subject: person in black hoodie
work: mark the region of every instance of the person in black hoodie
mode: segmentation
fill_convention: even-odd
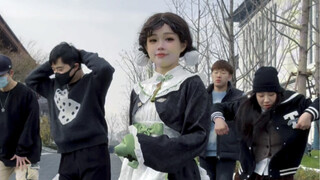
[[[228,135],[222,135],[217,136],[214,130],[214,124],[215,123],[211,122],[209,140],[206,151],[206,157],[201,157],[200,162],[201,166],[205,168],[209,175],[211,180],[232,180],[235,168],[236,162],[239,158],[239,140],[237,132],[236,134],[235,122],[232,121],[228,121],[229,132]],[[211,69],[212,73],[211,73],[213,84],[210,84],[207,90],[209,95],[210,105],[213,105],[214,103],[227,102],[235,101],[236,100],[243,96],[244,92],[233,87],[230,82],[233,72],[233,68],[227,61],[223,60],[218,60],[213,64]]]
[[[41,151],[41,142],[39,128],[39,107],[35,93],[24,85],[12,79],[14,72],[12,69],[12,63],[10,58],[0,54],[0,133],[0,180],[8,180],[10,175],[15,172],[17,180],[21,180],[26,178],[30,179],[37,180],[39,175],[38,171]]]
[[[233,119],[234,115],[241,134],[240,157],[240,161],[241,165],[239,169],[240,178],[254,180],[266,179],[275,180],[293,180],[294,175],[298,169],[306,146],[311,121],[319,118],[319,97],[312,103],[310,99],[306,99],[303,95],[281,88],[277,75],[278,73],[274,67],[261,67],[256,71],[253,83],[252,95],[248,98],[231,103],[214,104],[212,118],[215,123],[215,130],[217,134],[224,134],[228,133],[228,127],[224,120]]]
[[[75,179],[91,180],[96,179],[110,179],[110,159],[108,149],[108,134],[104,107],[106,95],[111,82],[114,69],[107,61],[100,57],[95,53],[90,53],[83,50],[79,50],[64,41],[53,48],[50,54],[49,61],[45,63],[31,73],[26,80],[26,84],[48,100],[50,116],[50,128],[59,153],[61,153],[61,158],[59,170],[60,180]],[[81,68],[81,62],[93,71],[85,75]],[[49,77],[55,73],[55,79]]]

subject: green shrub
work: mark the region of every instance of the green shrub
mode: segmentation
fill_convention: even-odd
[[[315,180],[320,179],[320,173],[313,170],[311,170],[299,168],[297,172],[294,177],[295,180]]]
[[[312,168],[320,169],[320,151],[318,150],[312,150],[310,154],[310,155],[305,154],[303,157],[301,164],[302,166]]]
[[[42,141],[43,146],[48,147],[55,149],[57,149],[57,148],[53,140],[52,139],[50,132],[50,129],[49,120],[47,116],[41,116],[40,119],[40,134]]]

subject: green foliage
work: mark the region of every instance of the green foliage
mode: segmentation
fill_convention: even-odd
[[[318,150],[312,150],[311,152],[311,156],[307,155],[304,155],[302,160],[301,165],[305,167],[314,168],[320,169],[320,151]]]
[[[41,116],[40,119],[40,134],[42,141],[43,146],[48,147],[55,149],[57,149],[57,148],[53,141],[51,137],[50,130],[49,120],[47,116]]]
[[[320,173],[312,170],[310,170],[299,168],[297,172],[294,177],[295,180],[313,180],[320,179]]]

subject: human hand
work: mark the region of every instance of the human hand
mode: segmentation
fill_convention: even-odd
[[[304,112],[299,118],[297,123],[295,129],[299,129],[304,130],[309,129],[311,127],[311,123],[312,115],[310,113],[306,112]]]
[[[224,119],[217,117],[219,118],[215,118],[214,120],[215,124],[214,128],[217,135],[224,135],[228,134],[229,130],[228,126]]]
[[[27,164],[31,164],[31,163],[28,159],[27,157],[21,157],[17,155],[15,155],[9,160],[16,160],[16,168],[20,168],[20,170],[26,169],[27,168]]]

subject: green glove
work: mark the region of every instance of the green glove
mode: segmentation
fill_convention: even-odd
[[[134,138],[132,134],[127,134],[123,139],[121,143],[114,148],[116,154],[119,156],[127,158],[130,162],[127,164],[133,168],[137,168],[138,164],[137,158],[134,151],[135,147],[135,145]]]

